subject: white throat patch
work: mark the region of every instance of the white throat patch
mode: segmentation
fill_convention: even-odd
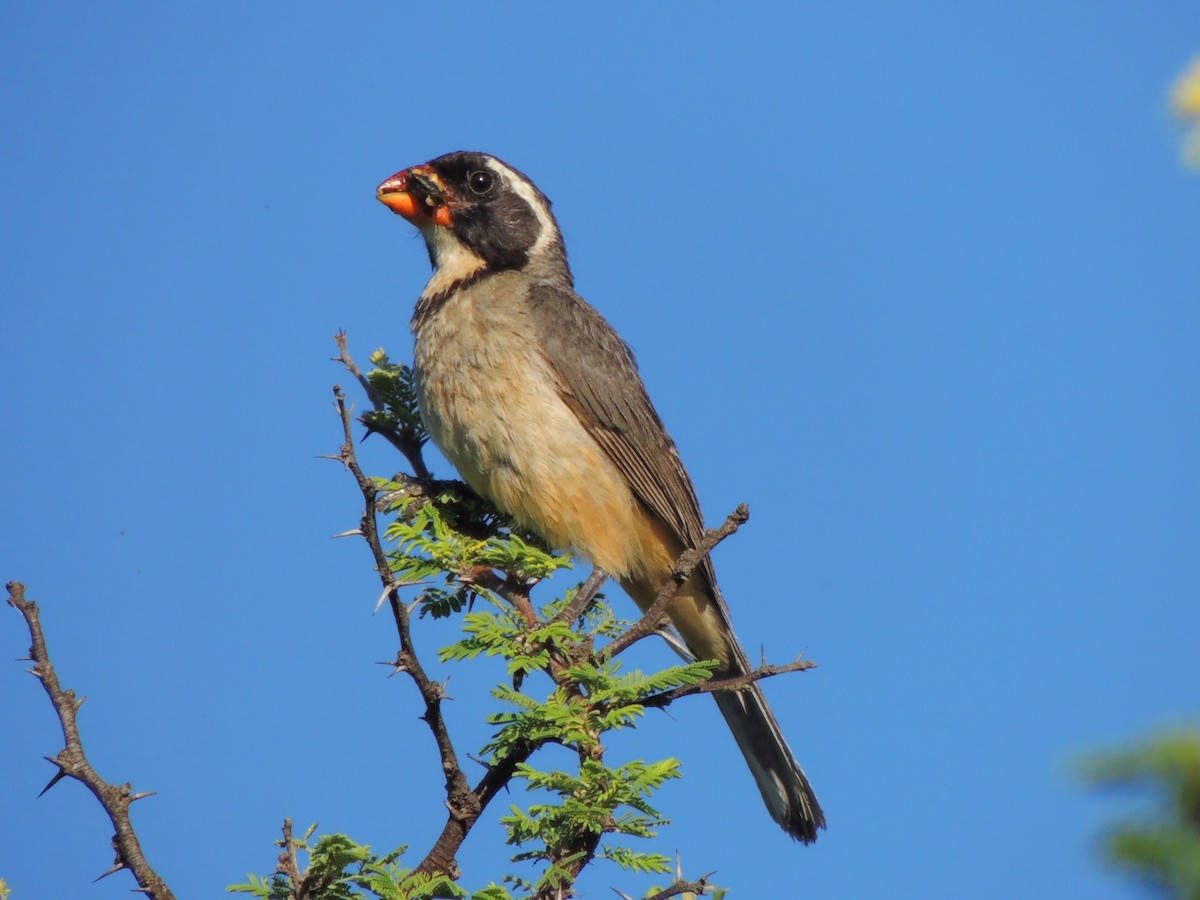
[[[436,267],[423,292],[423,296],[432,296],[456,283],[469,277],[485,267],[485,261],[466,247],[446,227],[430,224],[420,228],[430,246]]]

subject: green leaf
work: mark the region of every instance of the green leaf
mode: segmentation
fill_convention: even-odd
[[[663,855],[637,852],[625,847],[603,845],[601,852],[604,858],[611,860],[625,870],[644,873],[667,874],[671,872],[673,867],[670,859]]]

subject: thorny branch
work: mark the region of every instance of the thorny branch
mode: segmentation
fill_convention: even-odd
[[[73,691],[62,688],[50,658],[40,620],[39,608],[33,601],[26,599],[24,584],[8,581],[9,604],[19,611],[27,622],[31,637],[30,659],[34,665],[29,671],[40,680],[58,714],[66,747],[55,757],[46,758],[60,769],[43,790],[43,794],[63,778],[70,777],[87,787],[107,812],[115,830],[113,845],[116,855],[114,864],[101,878],[123,869],[129,869],[137,881],[139,891],[156,900],[174,900],[174,894],[146,860],[130,819],[129,808],[134,801],[150,796],[153,792],[133,793],[130,784],[114,785],[107,782],[92,767],[85,754],[77,724],[77,713],[86,698],[76,698]]]
[[[460,874],[456,859],[457,852],[488,803],[509,783],[516,771],[544,742],[520,741],[504,758],[492,764],[473,789],[469,787],[456,755],[439,707],[444,695],[441,685],[429,679],[418,659],[412,639],[408,608],[402,603],[383,548],[376,521],[378,488],[363,472],[356,457],[352,431],[353,414],[339,385],[333,392],[342,423],[344,441],[338,457],[355,478],[364,499],[364,510],[359,530],[370,549],[396,621],[401,647],[395,667],[412,676],[426,704],[425,718],[438,745],[446,781],[448,818],[432,849],[416,868],[416,872],[443,873],[457,879]],[[462,576],[507,598],[527,616],[533,612],[528,596],[528,588],[509,577],[503,578],[487,567]],[[415,489],[433,482],[421,456],[420,445],[388,435],[389,442],[401,449],[416,473]],[[336,337],[340,352],[339,360],[360,381],[376,409],[383,409],[377,394],[349,355],[344,333]],[[604,578],[595,573],[581,592],[594,596]]]
[[[706,896],[709,888],[714,886],[709,881],[714,872],[710,872],[693,881],[684,880],[682,873],[682,868],[677,854],[676,860],[675,881],[661,890],[642,899],[645,900],[667,900],[674,897],[682,896],[693,897]],[[624,900],[634,900],[625,894],[613,889],[616,894]]]
[[[666,900],[670,898],[688,895],[705,896],[710,885],[706,877],[695,881],[688,881],[678,880],[666,888],[650,896],[645,900]]]
[[[360,530],[372,553],[377,571],[387,594],[400,639],[401,648],[396,661],[397,670],[406,672],[414,680],[426,705],[425,720],[433,733],[438,746],[445,778],[448,814],[443,830],[426,856],[416,868],[416,872],[443,873],[453,878],[461,876],[455,855],[487,805],[509,782],[517,770],[543,743],[531,741],[518,743],[505,758],[493,764],[472,790],[459,764],[440,706],[444,693],[442,685],[429,678],[419,660],[412,640],[410,615],[399,595],[399,586],[393,577],[383,549],[376,521],[378,488],[363,472],[356,457],[352,432],[353,415],[339,386],[334,388],[335,400],[342,423],[344,440],[339,458],[355,478],[365,501]],[[475,573],[480,582],[488,580],[487,586],[506,595],[508,584],[493,584],[502,580],[490,570]],[[344,338],[339,338],[339,346],[343,346],[343,362],[353,363],[344,349]]]
[[[443,686],[429,678],[417,655],[412,637],[409,612],[399,595],[399,586],[394,579],[380,540],[376,519],[377,485],[363,473],[355,454],[352,427],[353,416],[339,385],[334,387],[335,400],[343,426],[344,442],[340,451],[341,461],[354,476],[363,496],[365,505],[359,528],[372,553],[377,572],[386,591],[398,634],[400,647],[395,663],[396,669],[407,673],[415,683],[425,704],[424,719],[431,730],[438,748],[445,780],[449,820],[446,827],[457,840],[451,849],[440,839],[419,867],[418,871],[440,871],[457,878],[458,868],[453,856],[470,827],[482,811],[478,796],[471,788],[461,768],[441,711],[441,703],[445,696]]]

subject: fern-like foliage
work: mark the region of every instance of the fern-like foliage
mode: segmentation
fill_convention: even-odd
[[[374,368],[365,376],[382,402],[383,409],[371,409],[361,417],[369,431],[386,431],[402,435],[418,447],[428,441],[428,434],[420,417],[417,406],[413,372],[408,365],[392,363],[381,347],[370,356]]]

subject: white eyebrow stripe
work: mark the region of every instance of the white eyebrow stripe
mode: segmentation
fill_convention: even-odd
[[[528,181],[494,158],[489,157],[485,162],[496,174],[503,178],[511,190],[528,204],[533,211],[540,225],[540,230],[537,238],[529,253],[529,258],[536,258],[558,235],[554,220],[544,202]]]

